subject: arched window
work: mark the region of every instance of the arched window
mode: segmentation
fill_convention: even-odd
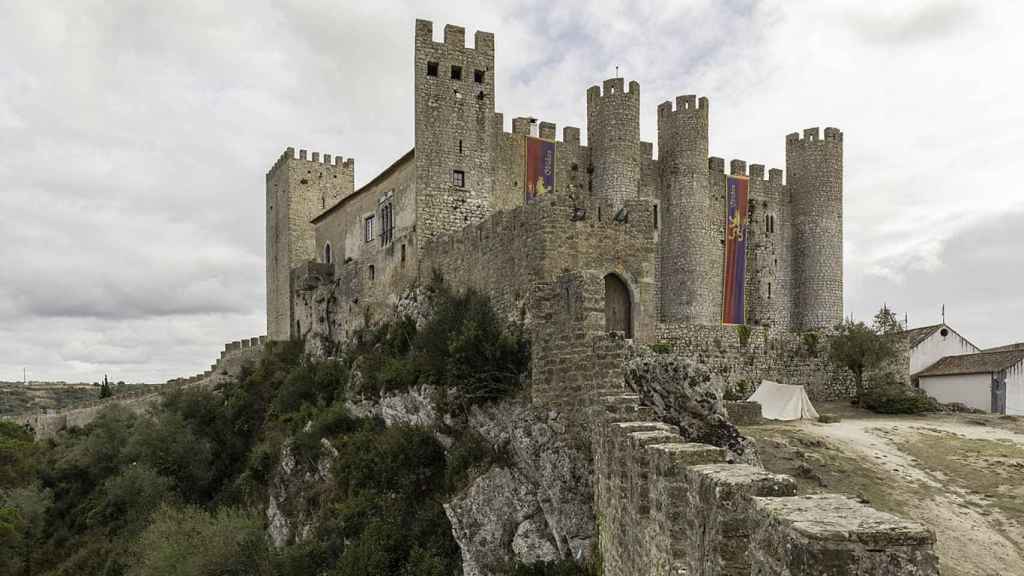
[[[630,292],[625,282],[615,274],[607,274],[605,278],[605,303],[606,331],[611,332],[623,332],[626,338],[633,338]]]
[[[323,259],[324,263],[330,264],[333,263],[333,257],[331,244],[328,241],[324,246],[324,254]]]

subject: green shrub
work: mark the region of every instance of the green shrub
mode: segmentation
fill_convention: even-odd
[[[750,327],[744,324],[736,325],[736,330],[739,341],[740,346],[743,348],[747,348],[749,344],[750,337],[752,332]]]
[[[210,513],[197,508],[183,508],[163,507],[155,514],[153,523],[142,532],[129,574],[140,576],[269,576],[271,572],[270,553],[262,523],[258,515],[234,509],[225,509],[215,513]]]
[[[876,379],[861,397],[861,406],[876,413],[891,414],[916,414],[926,412],[941,411],[941,405],[934,399],[928,396],[924,392],[892,379],[890,375]]]
[[[673,349],[671,342],[661,341],[651,345],[650,347],[653,352],[657,354],[667,354],[672,353]]]
[[[812,357],[817,357],[819,346],[819,338],[817,333],[811,332],[806,332],[801,335],[801,342],[806,353]]]

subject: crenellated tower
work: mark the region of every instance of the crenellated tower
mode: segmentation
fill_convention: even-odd
[[[454,231],[485,218],[492,210],[490,200],[494,184],[494,164],[493,137],[496,118],[494,103],[494,35],[480,30],[474,34],[474,47],[466,47],[464,27],[445,25],[443,42],[433,41],[433,23],[417,19],[415,37],[415,154],[417,222],[417,244],[422,247],[426,240],[440,234]]]
[[[610,202],[617,209],[623,206],[624,201],[638,197],[641,176],[639,125],[640,94],[639,85],[636,81],[631,81],[626,89],[622,77],[604,80],[602,87],[593,86],[587,90],[587,113],[588,145],[590,152],[590,189],[593,196]]]
[[[294,148],[288,147],[266,175],[266,262],[268,337],[273,340],[286,340],[295,335],[292,310],[292,289],[290,281],[291,269],[305,261],[317,259],[312,219],[354,191],[354,160],[317,152],[310,153],[301,149],[296,157]]]
[[[842,205],[843,155],[843,134],[837,128],[825,128],[823,139],[818,128],[809,128],[801,134],[795,133],[786,136],[786,160],[787,184],[790,200],[792,267],[792,327],[797,330],[831,327],[841,322],[843,317]]]
[[[660,180],[663,229],[660,238],[661,317],[663,321],[703,324],[713,324],[721,322],[722,248],[720,240],[722,212],[720,204],[710,189],[708,147],[708,98],[687,95],[677,97],[674,109],[672,102],[666,101],[658,106],[657,112]]]

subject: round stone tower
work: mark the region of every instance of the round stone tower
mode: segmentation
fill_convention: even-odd
[[[674,110],[672,102],[667,101],[659,105],[657,112],[659,156],[658,161],[662,186],[661,208],[663,227],[660,243],[661,316],[664,321],[703,324],[721,323],[722,247],[719,240],[722,210],[709,189],[708,142],[708,99],[688,95],[677,97]]]
[[[603,81],[603,87],[593,86],[587,92],[588,145],[590,152],[592,172],[590,176],[591,192],[595,198],[608,200],[616,210],[621,207],[626,199],[637,198],[640,181],[639,103],[640,99],[639,84],[635,81],[630,82],[626,91],[623,78],[614,78]]]
[[[803,330],[830,327],[840,323],[843,317],[842,202],[843,156],[843,134],[837,128],[825,128],[823,139],[818,128],[811,128],[803,131],[803,138],[797,132],[786,136],[787,187],[789,192],[792,236],[793,298],[792,316],[794,329]]]

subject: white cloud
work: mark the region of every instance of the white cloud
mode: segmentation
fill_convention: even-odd
[[[0,379],[17,377],[22,365],[53,378],[96,380],[116,367],[124,379],[159,379],[198,371],[218,354],[222,342],[263,332],[263,174],[284,147],[293,146],[356,158],[357,184],[366,181],[412,145],[412,42],[415,17],[433,19],[437,36],[446,22],[497,33],[496,107],[507,117],[532,116],[585,129],[585,89],[620,71],[642,85],[642,138],[656,142],[655,106],[679,94],[696,93],[711,98],[711,154],[784,168],[784,134],[810,126],[836,125],[845,131],[846,310],[864,318],[884,299],[917,315],[940,304],[982,315],[999,308],[999,322],[977,323],[969,337],[994,343],[1024,337],[1013,329],[1024,316],[1012,293],[964,282],[970,289],[936,292],[934,286],[962,283],[968,245],[1013,282],[1021,267],[1012,228],[1024,204],[1010,173],[1024,151],[1024,110],[1015,103],[1024,81],[1009,68],[1023,9],[1010,2],[902,1],[881,6],[860,2],[605,2],[599,10],[584,2],[411,2],[366,3],[310,2],[41,3],[15,0],[0,25],[0,215],[0,370]],[[977,241],[990,231],[1013,251]]]

